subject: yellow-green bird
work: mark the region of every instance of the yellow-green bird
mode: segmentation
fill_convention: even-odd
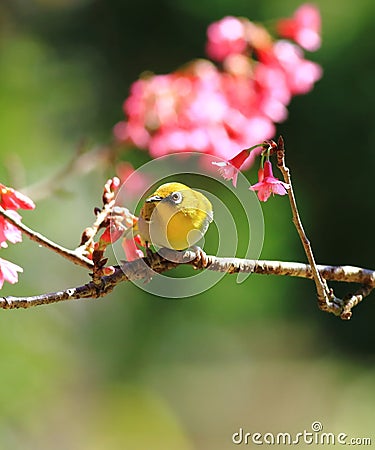
[[[213,219],[213,212],[211,203],[202,193],[198,192],[183,184],[174,182],[161,185],[152,195],[147,198],[141,210],[139,220],[137,225],[140,236],[147,243],[176,250],[183,250],[197,243],[207,230],[209,225]]]

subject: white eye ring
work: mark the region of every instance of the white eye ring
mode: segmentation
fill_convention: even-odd
[[[173,202],[173,203],[177,204],[181,203],[182,199],[183,198],[181,193],[177,191],[170,194],[170,197]]]

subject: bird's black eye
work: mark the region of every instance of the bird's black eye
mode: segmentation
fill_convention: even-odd
[[[170,196],[171,200],[176,204],[177,204],[181,203],[182,199],[182,194],[179,192],[173,192]]]

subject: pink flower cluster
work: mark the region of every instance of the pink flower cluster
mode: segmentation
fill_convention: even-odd
[[[266,29],[244,18],[226,17],[208,26],[206,51],[209,57],[222,64],[220,68],[207,60],[194,61],[182,69],[169,74],[148,76],[140,79],[132,85],[129,97],[124,102],[125,121],[117,123],[114,129],[115,137],[119,140],[148,150],[153,158],[173,152],[194,151],[208,153],[227,160],[233,158],[240,150],[272,137],[275,132],[275,123],[285,120],[287,116],[287,107],[293,96],[309,92],[323,73],[319,65],[304,58],[302,47],[289,41],[273,39]],[[281,36],[294,40],[298,44],[310,50],[316,50],[320,43],[320,18],[318,9],[311,5],[302,5],[292,18],[279,21],[277,28]]]
[[[31,199],[17,191],[0,183],[0,206],[7,211],[8,215],[17,220],[21,220],[21,216],[15,211],[18,209],[34,209],[35,205]],[[7,241],[11,243],[22,242],[22,236],[21,231],[2,216],[0,216],[0,247],[5,248],[8,246]],[[0,290],[2,287],[5,280],[12,284],[16,283],[18,280],[18,276],[17,272],[23,272],[22,268],[4,259],[0,258]]]

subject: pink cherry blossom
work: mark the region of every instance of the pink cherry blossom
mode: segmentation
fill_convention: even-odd
[[[125,230],[125,228],[114,221],[111,221],[110,225],[108,226],[107,227],[103,233],[100,238],[101,243],[108,245],[109,244],[116,242],[123,234]]]
[[[149,136],[142,142],[149,149],[151,156],[155,158],[174,152],[195,151],[213,154],[224,159],[229,160],[243,148],[272,137],[275,131],[275,127],[271,118],[259,111],[259,98],[251,78],[247,76],[237,75],[221,72],[209,62],[198,61],[191,64],[184,73],[177,73],[156,82],[157,76],[136,85],[138,89],[132,90],[144,106],[139,105],[132,95],[126,102],[125,108],[128,116],[128,122],[117,124],[117,137],[138,145],[139,130],[143,128]],[[183,91],[176,91],[174,86],[183,86]],[[134,111],[130,108],[135,105]]]
[[[257,64],[254,70],[254,77],[259,97],[259,108],[268,118],[274,122],[281,122],[287,119],[288,113],[286,106],[289,104],[292,97],[292,94],[287,82],[287,78],[282,67],[275,61],[266,64],[261,62]]]
[[[275,133],[275,123],[284,121],[288,115],[287,107],[294,95],[307,93],[313,88],[314,84],[322,75],[322,68],[317,64],[305,59],[301,48],[287,41],[275,41],[263,26],[255,24],[244,18],[227,17],[209,26],[207,51],[211,57],[223,63],[221,68],[206,60],[196,60],[169,74],[148,76],[137,80],[131,87],[129,96],[124,103],[125,120],[118,123],[114,128],[114,134],[118,141],[148,150],[151,156],[155,158],[176,152],[196,151],[219,157],[226,161],[230,160],[242,150],[272,137]],[[247,167],[251,165],[257,153],[253,151],[245,163]],[[305,10],[296,14],[299,21]]]
[[[35,205],[33,201],[28,197],[12,188],[6,186],[0,183],[0,206],[7,210],[15,210],[20,208],[23,209],[34,209]]]
[[[264,202],[267,201],[271,194],[283,195],[287,194],[287,190],[289,189],[289,185],[274,177],[272,170],[272,165],[270,161],[266,161],[264,164],[264,169],[260,169],[258,176],[258,183],[250,187],[250,190],[258,191],[258,196],[259,200]]]
[[[127,208],[118,206],[114,206],[112,210],[111,216],[109,218],[109,223],[100,238],[100,244],[105,246],[111,243],[115,242],[129,229],[135,226],[138,220],[138,218],[131,213]]]
[[[301,48],[287,41],[279,40],[274,45],[270,51],[265,52],[261,52],[259,56],[262,63],[279,70],[279,74],[284,80],[291,95],[305,94],[311,90],[316,82],[322,77],[322,68],[317,63],[304,59]]]
[[[0,216],[0,247],[6,248],[8,246],[6,240],[14,244],[22,241],[22,234],[20,230],[8,221],[2,216]],[[9,210],[7,212],[12,218],[17,220],[21,220],[21,216],[15,211]]]
[[[0,258],[0,289],[2,288],[5,281],[9,282],[10,284],[14,284],[18,282],[18,276],[17,272],[23,272],[23,269],[17,265],[10,262],[4,259]]]
[[[8,214],[14,219],[20,221],[21,217],[15,210],[20,208],[25,209],[34,209],[35,205],[30,198],[12,188],[0,183],[0,206],[7,211]],[[22,235],[19,229],[4,218],[5,217],[0,216],[0,247],[7,248],[7,240],[12,243],[22,242]]]
[[[206,52],[211,59],[218,61],[223,61],[228,56],[234,54],[241,54],[246,50],[247,44],[245,33],[246,31],[244,24],[241,20],[235,17],[227,16],[217,22],[212,23],[208,28],[207,33],[208,41],[206,47]]]
[[[299,7],[294,14],[292,18],[279,20],[277,24],[277,29],[280,36],[286,38],[294,40],[298,44],[305,49],[309,51],[316,51],[321,45],[321,39],[320,35],[321,29],[321,20],[319,10],[315,5],[307,3]]]
[[[233,186],[236,187],[238,175],[239,170],[247,158],[248,158],[249,154],[248,150],[243,150],[229,161],[213,161],[212,164],[219,167],[219,171],[222,177],[226,180],[232,180]]]
[[[142,250],[137,247],[136,243],[140,243],[140,239],[139,235],[138,235],[133,238],[128,239],[130,238],[123,239],[122,244],[126,257],[126,261],[131,261],[144,257]]]
[[[135,122],[133,123],[123,121],[116,123],[113,129],[113,132],[116,139],[121,142],[130,141],[135,145],[140,148],[147,148],[150,140],[150,135],[146,129],[145,129],[143,124]]]

